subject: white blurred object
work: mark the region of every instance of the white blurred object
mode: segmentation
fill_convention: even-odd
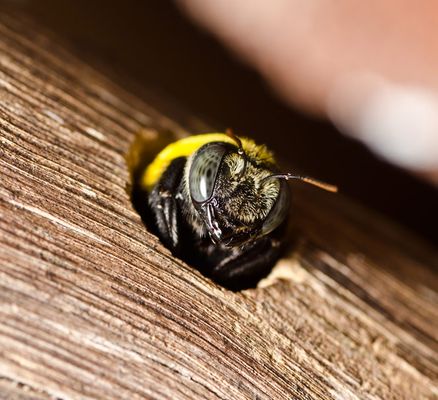
[[[402,166],[419,170],[429,170],[438,168],[438,94],[430,90],[420,87],[390,83],[379,77],[366,74],[358,74],[339,81],[331,95],[328,104],[328,113],[335,124],[342,130],[360,139],[374,151],[392,162]]]

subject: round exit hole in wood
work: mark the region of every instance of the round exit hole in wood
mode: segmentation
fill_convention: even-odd
[[[255,236],[243,244],[231,246],[227,243],[217,242],[206,233],[200,234],[200,222],[204,222],[204,209],[194,208],[186,172],[187,157],[178,157],[171,160],[152,188],[146,188],[144,175],[147,168],[159,153],[169,144],[181,139],[170,132],[159,132],[149,129],[145,129],[139,132],[131,146],[126,158],[131,177],[130,194],[134,207],[141,217],[147,229],[159,237],[162,243],[176,256],[221,286],[234,291],[255,288],[260,281],[268,276],[284,249],[286,242],[286,223],[283,223],[279,230],[263,237]],[[205,208],[205,212],[226,213],[216,202],[215,208]],[[231,231],[231,235],[237,235],[236,231]]]

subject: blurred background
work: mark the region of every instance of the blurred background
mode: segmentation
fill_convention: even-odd
[[[304,113],[288,105],[274,92],[257,72],[241,62],[211,35],[199,28],[172,1],[150,0],[145,1],[135,0],[0,0],[0,7],[5,10],[26,14],[51,31],[77,55],[88,63],[107,74],[119,84],[198,133],[203,131],[202,125],[193,118],[187,119],[187,115],[196,116],[219,132],[230,126],[238,134],[249,136],[272,147],[280,158],[295,166],[299,171],[338,185],[343,193],[369,208],[373,208],[416,233],[434,245],[438,244],[438,191],[421,178],[387,163],[370,152],[365,146],[341,134],[327,121]]]

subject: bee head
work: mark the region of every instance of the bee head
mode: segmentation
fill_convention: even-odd
[[[243,150],[240,141],[236,138],[237,146],[226,142],[211,142],[199,148],[192,157],[189,167],[188,181],[191,200],[212,241],[227,246],[241,246],[255,239],[268,234],[278,227],[285,220],[289,207],[290,197],[289,188],[284,179],[272,179],[274,165],[269,161],[264,160],[258,156],[257,151],[246,154]]]

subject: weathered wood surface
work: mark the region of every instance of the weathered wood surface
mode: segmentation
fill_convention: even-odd
[[[124,159],[137,132],[144,127],[152,140],[164,130],[182,133],[183,129],[86,66],[29,25],[2,14],[0,25],[0,388],[2,398],[39,399],[57,398],[258,399],[436,399],[438,370],[437,343],[437,253],[407,233],[343,198],[296,186],[295,211],[292,216],[294,245],[269,279],[258,288],[236,294],[222,289],[173,257],[144,227],[132,206],[128,193],[130,178]]]

